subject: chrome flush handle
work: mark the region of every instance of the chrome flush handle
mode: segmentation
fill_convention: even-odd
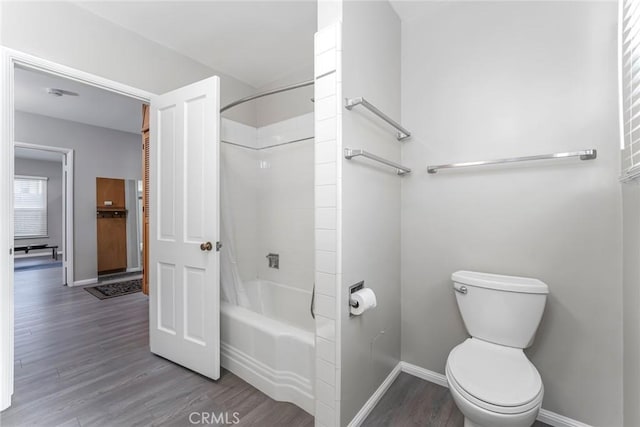
[[[455,291],[460,293],[463,294],[467,294],[468,291],[466,286],[460,286],[459,288],[455,287],[454,286]]]

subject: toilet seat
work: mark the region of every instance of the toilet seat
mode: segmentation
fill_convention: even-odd
[[[522,350],[490,343],[474,338],[470,338],[452,350],[447,360],[446,375],[451,387],[471,403],[490,411],[502,414],[515,414],[525,412],[540,405],[543,397],[543,385],[539,374],[531,362],[527,359]]]

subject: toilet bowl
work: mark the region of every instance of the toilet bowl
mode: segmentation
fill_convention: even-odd
[[[529,427],[534,423],[542,404],[544,389],[540,375],[522,350],[531,344],[542,315],[548,292],[547,285],[535,279],[461,271],[452,275],[456,297],[465,325],[471,336],[452,350],[447,359],[446,376],[454,401],[465,417],[465,427]]]
[[[535,420],[542,404],[543,386],[540,375],[521,350],[497,345],[470,338],[453,349],[447,361],[446,375],[450,390],[455,402],[465,417],[465,426],[500,427],[529,427]]]

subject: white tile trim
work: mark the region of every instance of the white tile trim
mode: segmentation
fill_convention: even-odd
[[[399,364],[402,371],[406,373],[428,381],[448,388],[446,376],[406,362],[402,361]],[[541,409],[538,415],[537,420],[555,427],[592,427],[589,425],[581,422],[550,411],[549,410]]]
[[[389,374],[379,387],[365,403],[348,425],[348,427],[357,427],[361,425],[377,404],[384,395],[388,389],[395,380],[402,370],[402,366],[403,362],[399,362]]]

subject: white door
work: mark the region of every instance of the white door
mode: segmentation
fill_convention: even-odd
[[[213,77],[151,99],[150,123],[150,193],[149,284],[150,306],[150,346],[151,352],[215,380],[220,376],[219,333],[219,253],[216,247],[219,234],[219,77]]]

